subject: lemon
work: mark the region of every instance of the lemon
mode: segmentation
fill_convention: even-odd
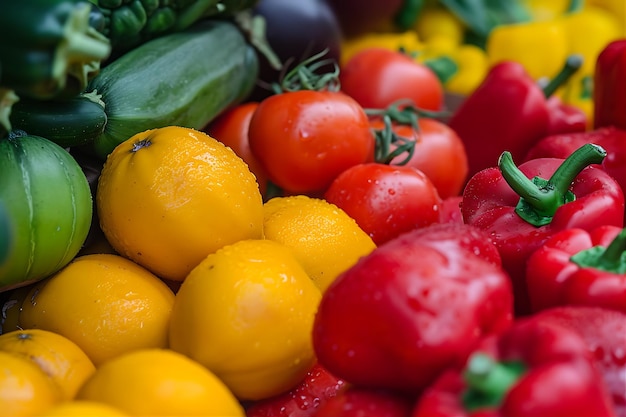
[[[264,230],[265,238],[279,243],[292,249],[296,258],[302,265],[309,276],[321,290],[325,291],[338,275],[356,263],[358,259],[370,253],[376,246],[370,236],[358,226],[355,220],[339,207],[324,200],[303,195],[275,197],[264,204]]]

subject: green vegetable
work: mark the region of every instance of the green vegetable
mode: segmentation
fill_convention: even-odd
[[[24,0],[14,1],[2,0],[0,21],[0,87],[15,90],[17,95],[43,99],[55,97],[63,93],[68,96],[76,94],[85,88],[90,77],[98,71],[100,63],[109,56],[111,49],[109,41],[89,25],[91,4],[80,0]]]
[[[12,242],[13,238],[13,233],[11,229],[8,214],[3,204],[0,202],[0,272],[5,262],[6,262],[11,251]]]
[[[104,109],[104,104],[98,98],[88,94],[82,94],[67,100],[44,100],[22,99],[13,105],[10,117],[12,128],[26,131],[30,134],[44,137],[65,148],[75,146],[84,145],[92,142],[103,133],[107,122],[107,116]]]
[[[89,0],[101,10],[105,20],[103,32],[111,41],[115,54],[129,50],[147,41],[166,34],[184,30],[202,18],[224,16],[229,16],[239,11],[247,9],[253,6],[258,0],[180,0],[176,1],[162,0]]]
[[[28,135],[21,131],[11,131],[7,138],[0,139],[0,205],[4,206],[13,232],[13,241],[11,245],[11,254],[0,266],[0,291],[18,287],[47,277],[60,269],[72,260],[81,248],[89,232],[93,213],[91,192],[86,178],[80,166],[70,154],[58,145],[41,137]]]
[[[198,22],[184,31],[162,36],[135,48],[109,64],[94,78],[87,88],[87,92],[100,96],[108,119],[103,134],[96,138],[92,147],[96,154],[103,159],[119,144],[137,133],[150,129],[173,125],[202,129],[222,111],[246,98],[252,90],[258,74],[259,64],[256,52],[233,22],[226,20],[206,20]]]

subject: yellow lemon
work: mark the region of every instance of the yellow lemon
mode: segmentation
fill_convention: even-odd
[[[167,346],[168,325],[175,294],[164,282],[144,268],[121,256],[110,254],[93,254],[78,257],[60,271],[33,287],[23,304],[19,323],[26,329],[39,328],[59,333],[77,344],[97,366],[105,360],[134,349]]]
[[[269,240],[245,240],[226,246],[210,255],[191,271],[177,292],[170,324],[170,347],[201,363],[216,374],[234,393],[240,400],[256,400],[272,396],[290,389],[306,375],[314,360],[311,332],[314,318],[322,294],[287,247]]]
[[[61,394],[55,384],[44,374],[40,368],[31,361],[21,356],[6,352],[0,351],[0,417],[12,417],[31,416],[52,406],[61,400]]]
[[[90,401],[80,400],[73,400],[56,404],[40,413],[36,413],[35,417],[124,417],[129,415],[107,404]]]
[[[292,249],[296,258],[302,265],[310,277],[323,292],[339,274],[355,264],[359,258],[370,253],[376,246],[370,236],[358,226],[354,219],[337,206],[322,199],[309,197],[304,195],[283,197],[275,197],[264,204],[264,230],[265,238],[282,244]]]
[[[0,351],[17,354],[27,358],[40,367],[43,372],[50,377],[59,388],[64,400],[72,399],[82,384],[95,370],[95,366],[81,348],[69,339],[59,334],[50,331],[39,329],[31,329],[27,330],[18,330],[0,335]]]
[[[101,227],[108,241],[116,251],[150,270],[161,278],[180,281],[204,258],[221,247],[242,239],[262,237],[262,197],[255,177],[240,157],[230,148],[204,133],[193,129],[172,126],[141,132],[116,147],[106,160],[99,179],[96,197],[97,209]]]
[[[83,386],[76,397],[81,400],[92,401],[108,404],[133,416],[174,416],[241,417],[245,415],[242,406],[219,378],[201,365],[183,355],[167,349],[143,349],[124,354],[103,363]]]

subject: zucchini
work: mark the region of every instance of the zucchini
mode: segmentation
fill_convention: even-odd
[[[10,115],[11,126],[15,129],[23,130],[32,135],[41,136],[54,142],[64,148],[83,145],[90,143],[103,133],[107,122],[107,116],[104,110],[104,104],[92,95],[82,94],[71,99],[65,100],[45,100],[21,99],[13,105]]]
[[[206,19],[198,22],[186,30],[162,36],[141,45],[108,64],[88,85],[87,92],[100,96],[108,119],[104,131],[91,145],[96,155],[103,159],[119,144],[134,135],[145,130],[174,125],[200,129],[204,127],[225,109],[244,100],[251,92],[258,76],[259,62],[255,49],[249,44],[237,25],[230,20]]]

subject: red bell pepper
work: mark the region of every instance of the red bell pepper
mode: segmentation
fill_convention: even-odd
[[[509,152],[504,152],[499,161],[499,166],[483,170],[472,177],[465,188],[461,207],[464,221],[489,232],[500,252],[503,267],[513,281],[516,315],[530,314],[529,298],[525,280],[525,270],[528,257],[552,235],[561,230],[576,227],[589,230],[603,224],[623,227],[624,217],[624,195],[618,183],[598,165],[607,153],[598,145],[586,144],[571,154],[567,159],[545,158],[533,159],[515,167]]]
[[[512,323],[512,293],[510,281],[503,269],[473,252],[486,243],[472,242],[478,236],[463,231],[461,225],[457,225],[455,236],[441,232],[439,237],[425,236],[425,231],[433,226],[408,232],[378,247],[336,278],[321,298],[313,328],[313,344],[319,362],[333,374],[351,384],[374,388],[382,388],[416,394],[431,383],[447,366],[464,362],[466,356],[483,336],[500,332]]]
[[[555,234],[530,256],[527,264],[526,277],[531,307],[534,312],[558,305],[587,305],[614,309],[626,313],[626,230],[615,226],[600,226],[590,231],[574,228],[561,231]]]
[[[599,53],[596,63],[594,75],[593,101],[594,103],[594,128],[613,126],[626,130],[626,38],[612,41]]]
[[[539,141],[531,148],[526,156],[525,160],[545,157],[562,158],[566,158],[577,149],[587,143],[593,143],[599,145],[607,152],[607,156],[602,160],[602,166],[620,185],[623,191],[626,193],[626,130],[619,129],[615,127],[604,127],[585,132],[551,135]]]
[[[563,306],[548,309],[537,313],[533,316],[533,320],[551,322],[575,331],[583,338],[597,368],[600,372],[611,394],[613,403],[618,417],[626,417],[626,314],[617,311],[599,307],[577,306]]]
[[[373,389],[356,386],[348,386],[323,404],[316,412],[315,417],[411,417],[411,413],[414,401],[410,397],[402,395],[394,391],[377,389]]]
[[[418,399],[412,417],[604,417],[615,416],[608,388],[594,364],[582,337],[572,330],[547,322],[521,319],[496,339],[485,341],[485,346],[473,352],[462,370],[448,370]]]
[[[545,136],[563,131],[586,130],[586,118],[581,110],[576,119],[570,115],[577,110],[565,106],[557,99],[548,99],[556,89],[576,71],[582,62],[575,54],[566,63],[562,72],[543,88],[531,78],[520,63],[509,61],[498,63],[491,68],[483,81],[477,88],[459,107],[449,120],[449,125],[461,138],[465,145],[469,166],[469,178],[480,170],[494,166],[502,151],[509,151],[515,159],[522,159],[533,144]]]
[[[322,366],[316,362],[303,380],[297,386],[285,393],[251,403],[246,408],[246,417],[310,417],[316,415],[318,408],[345,388],[345,382],[331,374]]]

